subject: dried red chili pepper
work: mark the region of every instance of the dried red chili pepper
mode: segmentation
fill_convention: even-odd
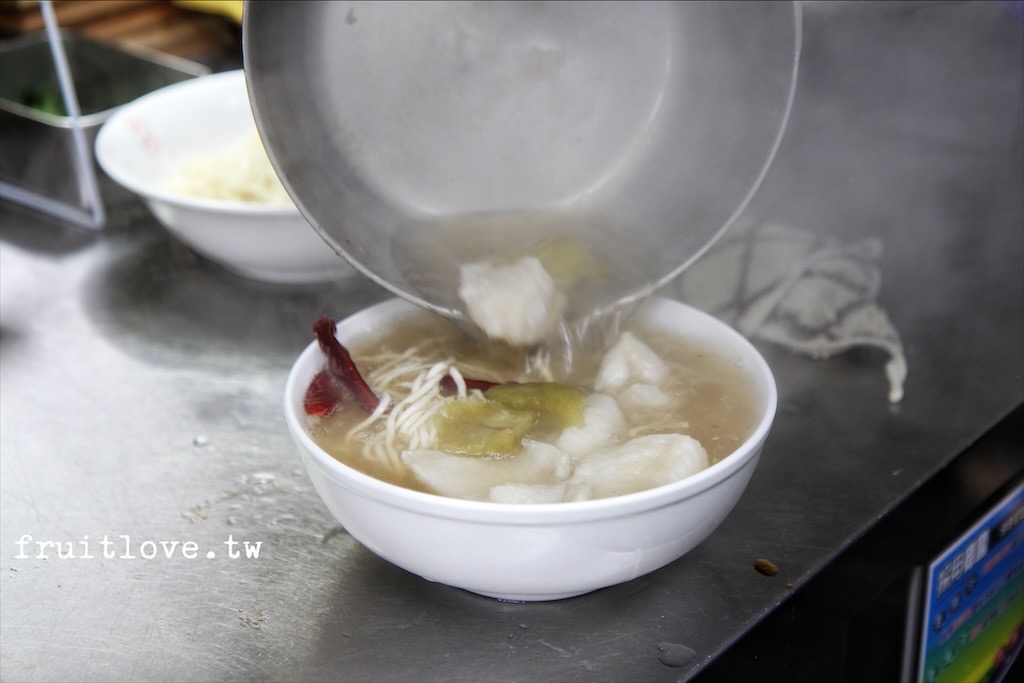
[[[357,404],[368,412],[372,412],[379,406],[379,399],[365,381],[351,357],[348,351],[337,339],[335,335],[336,329],[336,322],[327,316],[322,316],[313,324],[313,329],[321,349],[327,358],[329,370],[352,395]]]
[[[321,370],[313,379],[307,388],[304,398],[304,407],[306,414],[321,417],[325,417],[335,412],[342,402],[343,394],[340,384],[328,370]]]

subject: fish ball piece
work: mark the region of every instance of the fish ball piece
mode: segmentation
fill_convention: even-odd
[[[453,455],[430,449],[414,449],[403,452],[401,458],[419,479],[440,495],[466,499],[486,500],[494,487],[512,483],[521,484],[553,484],[565,480],[571,472],[571,462],[568,456],[552,445],[524,439],[522,450],[517,455],[505,457],[476,457]]]
[[[630,332],[625,332],[605,355],[601,363],[595,382],[595,389],[600,392],[613,393],[635,383],[658,385],[670,374],[670,367],[656,352]]]
[[[627,421],[614,398],[604,394],[592,394],[586,398],[583,409],[583,425],[564,429],[554,445],[574,459],[579,459],[597,447],[616,441],[627,429]]]
[[[566,297],[558,288],[554,279],[535,256],[527,256],[507,264],[494,265],[483,262],[464,264],[460,269],[460,283],[458,293],[465,304],[470,319],[490,337],[517,346],[526,346],[540,343],[555,327],[567,305]]]
[[[685,434],[655,434],[638,437],[624,443],[597,449],[577,464],[570,483],[578,486],[584,498],[601,498],[622,495],[672,483],[696,473],[709,466],[709,457],[700,442]]]

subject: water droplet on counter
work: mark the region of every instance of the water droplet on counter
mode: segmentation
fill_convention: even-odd
[[[275,475],[270,472],[257,472],[248,476],[245,481],[249,488],[248,492],[257,495],[263,495],[274,491],[277,485],[275,479]]]
[[[293,522],[297,520],[296,516],[289,514],[284,514],[274,518],[269,522],[268,526],[275,526],[283,522]]]
[[[662,642],[657,646],[660,652],[659,659],[663,664],[673,667],[682,667],[694,657],[696,653],[693,649],[679,643]]]

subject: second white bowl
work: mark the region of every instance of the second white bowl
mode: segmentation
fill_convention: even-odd
[[[307,283],[337,278],[355,271],[320,236],[293,205],[279,206],[189,196],[168,188],[183,159],[226,151],[255,129],[243,71],[232,71],[194,79],[160,89],[121,108],[101,129],[96,142],[97,162],[112,179],[141,197],[169,232],[200,254],[241,275],[258,280],[281,283]]]

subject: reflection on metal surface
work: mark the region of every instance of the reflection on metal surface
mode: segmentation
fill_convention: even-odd
[[[795,352],[823,359],[859,346],[877,347],[891,355],[884,369],[889,383],[889,402],[901,402],[907,366],[900,335],[877,299],[882,280],[878,264],[883,247],[879,239],[867,239],[847,244],[806,231],[774,223],[757,224],[749,221],[735,225],[719,244],[671,284],[679,298],[724,319],[748,337],[778,344]]]

